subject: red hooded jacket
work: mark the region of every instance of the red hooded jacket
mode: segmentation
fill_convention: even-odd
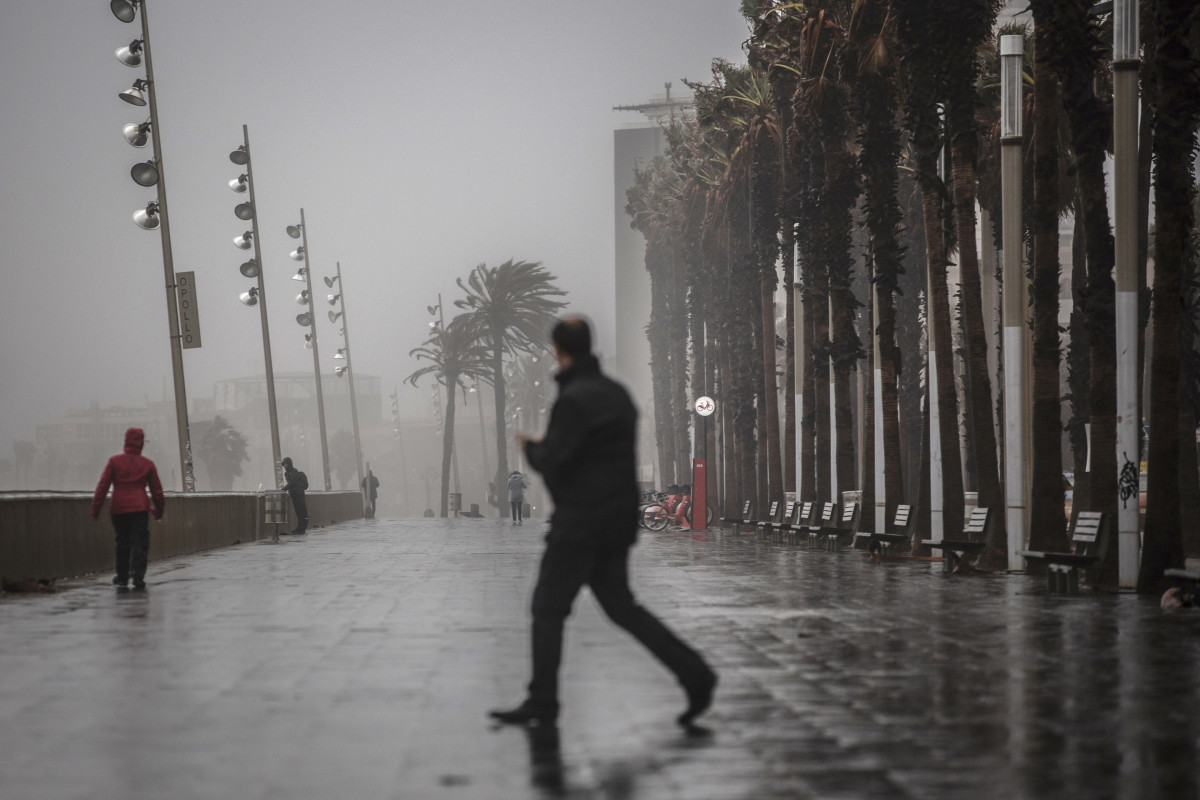
[[[98,517],[109,487],[113,487],[110,514],[151,511],[151,498],[153,502],[153,511],[155,519],[162,518],[165,502],[164,493],[153,461],[141,455],[144,443],[144,431],[135,427],[126,430],[124,452],[109,459],[94,493],[91,514],[93,518]],[[150,498],[147,497],[147,486],[150,492]]]

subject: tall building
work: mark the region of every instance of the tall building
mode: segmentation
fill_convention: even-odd
[[[692,113],[691,95],[672,97],[671,84],[666,83],[665,94],[651,97],[646,103],[614,107],[615,111],[639,113],[642,117],[639,121],[622,125],[614,130],[614,171],[615,313],[614,326],[616,345],[613,367],[614,376],[627,386],[640,409],[638,453],[641,466],[639,480],[651,485],[658,482],[654,472],[657,456],[654,433],[653,392],[650,368],[650,354],[646,331],[650,316],[650,282],[645,266],[645,243],[642,234],[631,227],[631,216],[626,212],[627,193],[634,183],[636,171],[646,169],[654,157],[665,152],[666,142],[664,127],[680,115]]]

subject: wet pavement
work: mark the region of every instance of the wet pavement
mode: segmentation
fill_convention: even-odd
[[[568,624],[562,719],[557,730],[495,729],[484,712],[519,701],[527,678],[528,606],[544,528],[536,521],[517,528],[502,520],[364,520],[290,537],[151,564],[147,593],[117,593],[104,575],[67,582],[57,594],[0,596],[0,796],[7,800],[115,797],[257,799],[592,798],[708,800],[803,798],[1200,798],[1200,612],[1162,613],[1152,600],[1129,596],[1051,597],[1029,576],[945,576],[937,563],[871,563],[860,552],[813,552],[730,534],[644,533],[631,563],[638,598],[706,655],[722,675],[706,736],[686,736],[673,722],[684,701],[671,676],[603,616],[585,594]]]

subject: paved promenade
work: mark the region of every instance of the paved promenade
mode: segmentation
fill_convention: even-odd
[[[484,712],[520,701],[527,676],[528,605],[544,528],[538,521],[514,528],[504,520],[368,520],[150,565],[147,593],[117,593],[105,575],[68,582],[56,594],[0,596],[0,798],[7,800],[188,800],[382,800],[550,798],[721,800],[792,798],[1200,798],[1200,612],[1165,614],[1151,600],[1128,596],[1047,597],[1041,585],[1026,576],[945,576],[931,563],[871,563],[859,552],[810,552],[727,534],[645,533],[634,552],[633,581],[640,599],[709,657],[722,676],[705,737],[688,737],[672,722],[684,699],[671,677],[582,596],[568,625],[562,720],[557,732],[491,727]]]

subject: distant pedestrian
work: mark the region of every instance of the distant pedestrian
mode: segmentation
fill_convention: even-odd
[[[371,519],[375,518],[377,496],[380,483],[371,470],[369,461],[366,466],[367,471],[362,483],[362,488],[367,498],[367,504],[365,508],[365,514],[366,518]]]
[[[639,494],[636,478],[636,409],[624,388],[601,373],[598,360],[591,352],[591,330],[583,319],[569,318],[559,321],[551,333],[558,366],[559,391],[544,438],[534,439],[523,433],[518,437],[529,465],[541,473],[555,505],[532,603],[532,675],[526,699],[514,709],[490,712],[499,721],[512,724],[555,724],[559,710],[558,676],[565,620],[580,589],[587,584],[606,614],[641,643],[676,676],[687,694],[687,707],[676,721],[688,728],[710,706],[717,676],[703,658],[636,601],[628,584],[628,554],[636,538]]]
[[[290,495],[297,517],[297,523],[295,528],[288,533],[297,535],[305,533],[309,522],[305,496],[305,492],[308,487],[308,481],[305,473],[295,468],[292,461],[289,457],[284,457],[281,462],[284,469],[285,483],[284,490]]]
[[[508,500],[510,504],[513,524],[521,525],[524,500],[524,491],[528,486],[522,474],[515,470],[508,477],[507,484]]]
[[[123,453],[111,457],[106,464],[94,493],[91,511],[92,518],[98,520],[102,505],[112,486],[112,497],[109,508],[116,539],[114,585],[124,589],[132,577],[134,590],[143,590],[148,559],[149,539],[148,514],[152,512],[155,519],[160,520],[164,514],[165,502],[163,490],[153,461],[141,455],[146,440],[142,428],[131,427],[126,431]]]

